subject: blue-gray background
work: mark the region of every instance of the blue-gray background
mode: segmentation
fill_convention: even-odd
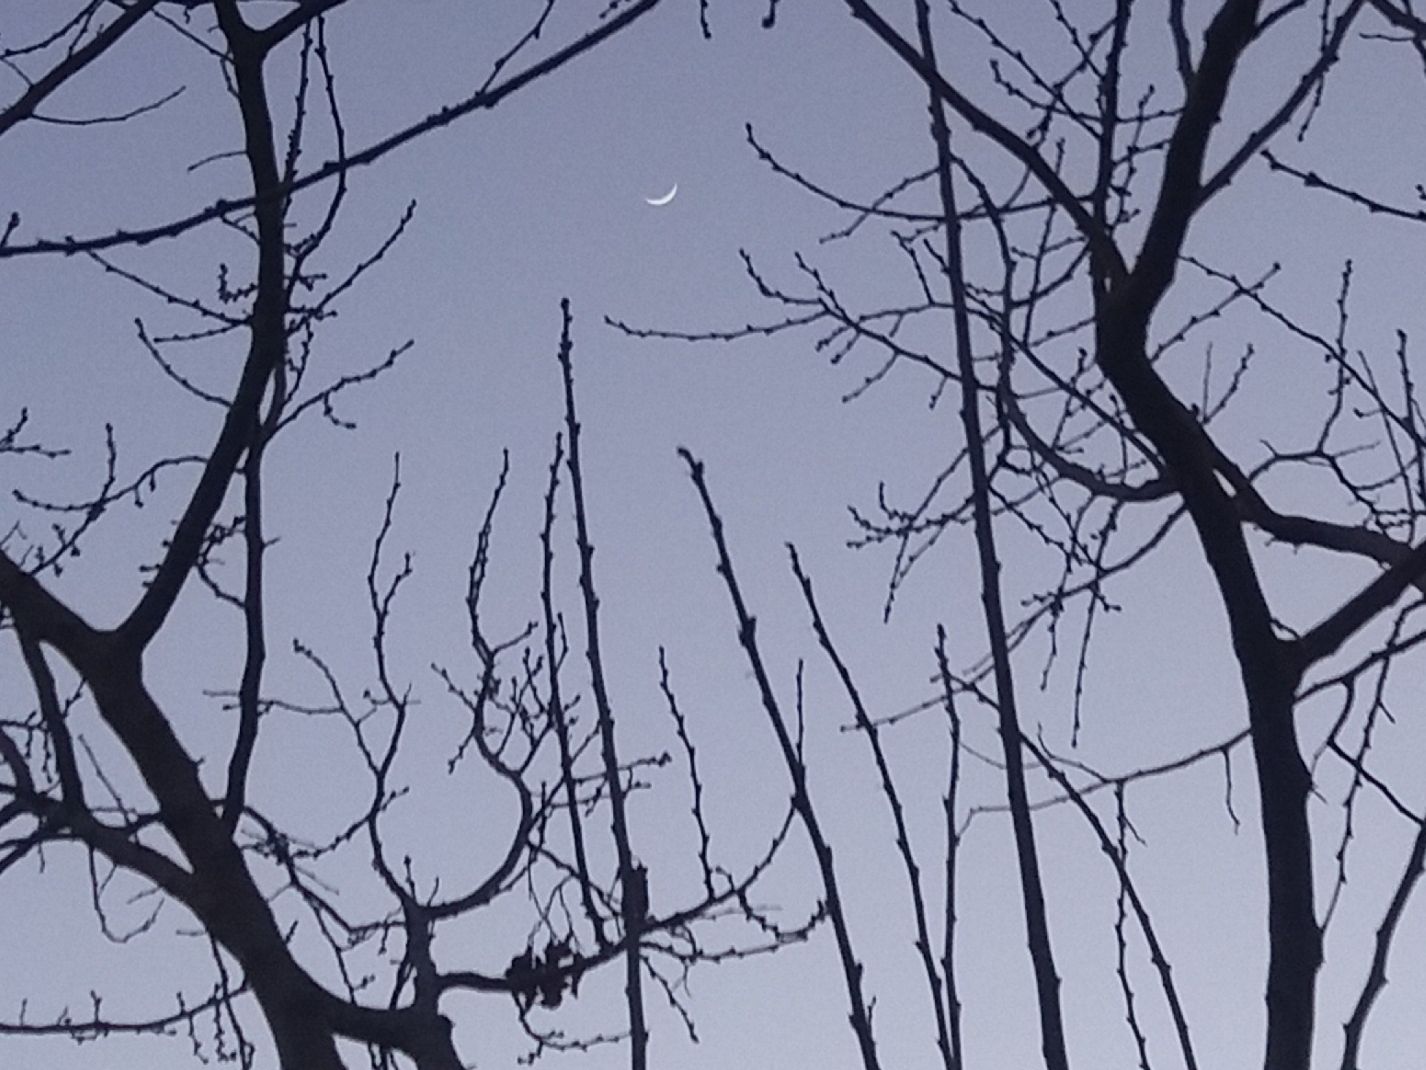
[[[393,541],[417,566],[393,625],[399,676],[419,688],[423,721],[401,771],[416,791],[391,824],[425,872],[459,884],[497,854],[509,800],[477,777],[446,779],[443,760],[464,727],[429,664],[471,674],[460,597],[475,529],[507,447],[514,478],[498,521],[488,613],[512,632],[537,613],[539,502],[559,413],[559,298],[571,299],[591,522],[620,736],[632,750],[674,747],[657,686],[656,648],[663,643],[702,755],[715,850],[746,866],[770,833],[789,791],[737,643],[705,525],[675,447],[704,458],[780,689],[790,704],[798,658],[808,659],[808,764],[844,877],[887,1066],[931,1066],[933,1033],[886,812],[845,702],[813,645],[782,546],[796,541],[873,712],[893,713],[931,696],[933,626],[946,623],[959,665],[980,656],[978,581],[960,535],[927,557],[883,625],[888,554],[848,551],[848,504],[872,507],[880,481],[901,501],[915,497],[959,441],[953,405],[927,406],[934,382],[905,368],[850,405],[841,400],[875,366],[864,357],[830,368],[805,330],[718,346],[631,339],[603,325],[605,314],[648,327],[728,329],[779,318],[742,272],[742,249],[776,282],[806,291],[792,256],[800,249],[862,308],[915,298],[915,279],[886,237],[818,245],[850,217],[773,174],[746,144],[744,128],[818,184],[864,200],[931,162],[923,88],[839,4],[786,0],[774,31],[760,29],[761,5],[714,3],[706,42],[691,0],[669,0],[630,30],[549,78],[359,171],[324,263],[335,273],[372,251],[414,197],[413,225],[319,332],[313,374],[357,372],[409,338],[416,346],[389,376],[341,402],[356,434],[311,421],[283,435],[270,460],[272,690],[302,702],[324,697],[311,672],[287,652],[295,636],[328,657],[353,695],[371,679],[363,581],[396,450],[404,483]],[[85,493],[101,474],[104,422],[114,423],[122,472],[169,453],[202,452],[215,434],[217,411],[178,393],[147,359],[134,333],[136,315],[156,334],[195,322],[79,257],[0,266],[1,417],[28,405],[36,435],[75,452],[58,465],[10,462],[6,483],[51,499]],[[124,111],[184,85],[186,92],[156,113],[109,127],[26,126],[7,135],[0,157],[0,209],[23,213],[21,239],[157,223],[244,188],[240,158],[187,166],[238,147],[236,117],[208,56],[157,24],[135,34],[46,107],[71,118]],[[1265,932],[1250,763],[1233,758],[1235,834],[1217,761],[1132,789],[1140,879],[1173,960],[1204,1065],[1248,1068],[1260,1059]],[[1079,756],[1118,772],[1226,739],[1245,719],[1222,618],[1187,531],[1179,531],[1153,562],[1114,591],[1126,608],[1100,626]],[[1416,327],[1421,251],[1414,235],[1305,193],[1255,163],[1195,228],[1194,248],[1249,277],[1283,262],[1274,293],[1318,333],[1331,334],[1342,259],[1357,260],[1356,346],[1389,355],[1396,327]],[[209,983],[208,951],[170,906],[147,937],[111,947],[89,912],[84,858],[50,851],[45,872],[7,875],[0,1015],[43,1020],[99,991],[115,1017],[141,1016]],[[327,27],[349,143],[360,147],[470,91],[539,5],[419,1],[344,6]],[[694,972],[689,997],[701,1044],[661,1005],[651,1012],[655,1064],[685,1067],[856,1065],[831,935],[821,930],[809,947]],[[989,813],[971,821],[962,860],[960,977],[970,1066],[1033,1066],[1039,1044],[1007,823]],[[1073,1058],[1078,1066],[1128,1066],[1133,1057],[1114,976],[1113,875],[1082,822],[1062,806],[1038,818]],[[1410,54],[1354,38],[1301,158],[1384,193],[1408,196],[1422,156]],[[205,690],[232,687],[241,658],[239,620],[194,588],[147,663],[184,736],[218,768],[229,717]],[[340,725],[296,718],[270,720],[256,761],[254,796],[314,835],[333,832],[366,783]],[[1334,1054],[1410,830],[1368,802],[1357,832],[1360,862],[1328,947],[1320,1046]],[[133,596],[186,486],[183,470],[165,477],[146,508],[108,516],[58,588],[95,622],[112,621]],[[1228,317],[1212,327],[1224,353],[1256,341],[1261,369],[1224,434],[1249,457],[1260,435],[1322,411],[1320,359],[1257,319]],[[692,822],[672,768],[631,805],[636,847],[651,867],[655,907],[697,894]],[[934,893],[941,843],[946,734],[935,709],[887,735]],[[192,236],[114,255],[115,262],[182,292],[211,297],[220,259],[244,270],[247,247],[213,225]],[[1229,141],[1259,122],[1312,52],[1317,24],[1309,13],[1250,58],[1220,135]],[[185,1042],[118,1039],[99,1045],[5,1041],[0,1065],[60,1067],[189,1066]],[[1426,1044],[1420,963],[1398,956],[1364,1064],[1401,1067]],[[1329,558],[1277,563],[1268,578],[1296,624],[1310,624],[1371,571]],[[463,1053],[481,1066],[511,1065],[525,1046],[502,999],[452,999]],[[1016,655],[1027,722],[1068,749],[1070,664],[1037,687],[1046,646],[1035,639]],[[442,963],[498,971],[523,944],[527,917],[498,915],[441,937]],[[1047,5],[1022,2],[991,13],[1031,54],[1062,65],[1068,55]],[[619,1027],[619,980],[613,972],[586,982],[578,1007],[553,1020],[574,1035]],[[819,895],[800,841],[758,897],[799,919]],[[1024,534],[1007,532],[1005,580],[1012,603],[1048,574]],[[194,351],[184,368],[217,392],[231,383],[242,351],[236,340]],[[1144,80],[1172,89],[1160,13],[1135,21]],[[985,88],[985,52],[961,24],[943,49],[946,66]],[[50,24],[48,5],[12,3],[0,21],[0,44],[27,40]],[[1340,769],[1316,809],[1323,884],[1332,876]],[[559,5],[539,49],[553,48],[590,26],[599,3]],[[1166,1020],[1146,967],[1135,970],[1156,1053],[1171,1060]],[[142,920],[153,905],[121,880],[108,898],[118,927]],[[967,803],[996,805],[1001,789],[994,771],[969,761]],[[374,903],[360,860],[349,868],[345,903]],[[995,753],[989,713],[967,709],[971,741]],[[605,1048],[555,1060],[616,1067],[626,1056]],[[1401,732],[1398,788],[1421,802]],[[30,702],[11,670],[0,687],[14,710]],[[1420,946],[1421,922],[1410,913],[1398,947]],[[1066,10],[1099,20],[1108,7],[1076,0]],[[5,502],[4,524],[43,521]],[[1203,302],[1186,277],[1181,308]],[[678,182],[671,205],[645,204]]]

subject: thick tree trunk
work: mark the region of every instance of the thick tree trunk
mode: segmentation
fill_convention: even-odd
[[[1293,716],[1297,672],[1277,666],[1255,665],[1245,660],[1242,667],[1248,695],[1251,736],[1259,790],[1268,884],[1269,965],[1266,989],[1267,1023],[1265,1070],[1307,1070],[1310,1064],[1314,1024],[1315,983],[1322,956],[1321,933],[1315,916],[1311,840],[1307,808],[1312,780],[1301,757]]]
[[[258,1000],[273,1037],[281,1070],[346,1070],[337,1052],[334,1035],[302,1000],[280,986],[255,986]]]
[[[1294,719],[1295,695],[1302,668],[1296,652],[1275,634],[1273,620],[1232,499],[1219,481],[1214,446],[1189,410],[1173,395],[1149,362],[1144,345],[1149,312],[1130,301],[1101,314],[1098,335],[1099,363],[1123,399],[1136,426],[1153,444],[1184,499],[1228,617],[1233,646],[1245,690],[1260,801],[1267,875],[1269,952],[1265,1070],[1308,1070],[1313,1033],[1316,976],[1321,962],[1321,934],[1315,915],[1311,833],[1306,810],[1311,778],[1301,756]]]

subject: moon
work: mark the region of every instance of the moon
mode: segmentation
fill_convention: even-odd
[[[662,196],[644,199],[649,206],[660,207],[667,205],[675,198],[678,190],[678,184],[675,182],[668,192]]]

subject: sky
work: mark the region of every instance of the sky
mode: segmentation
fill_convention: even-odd
[[[879,363],[861,350],[833,364],[814,327],[716,344],[628,336],[605,321],[696,334],[780,319],[743,269],[744,254],[771,284],[806,293],[799,253],[860,309],[916,300],[917,281],[882,224],[824,243],[853,217],[775,173],[747,143],[747,127],[788,169],[862,202],[932,162],[923,88],[840,4],[785,0],[768,30],[759,5],[711,2],[706,40],[694,0],[670,0],[570,66],[355,173],[340,225],[321,255],[334,277],[374,251],[414,201],[411,224],[318,332],[312,372],[325,380],[359,371],[411,340],[392,372],[340,401],[351,431],[310,419],[283,433],[270,464],[272,690],[299,703],[323,698],[291,640],[321,652],[354,696],[373,679],[364,579],[398,452],[402,479],[387,567],[408,551],[416,568],[392,620],[392,662],[421,697],[423,719],[400,768],[413,793],[391,820],[423,874],[459,883],[496,850],[509,805],[489,783],[445,777],[444,760],[462,725],[431,664],[473,681],[461,600],[474,536],[508,449],[511,480],[496,521],[488,610],[510,634],[538,613],[539,531],[545,475],[562,415],[556,350],[568,298],[604,645],[622,744],[649,753],[676,747],[657,684],[660,645],[698,745],[715,852],[745,867],[773,832],[790,789],[740,650],[705,519],[676,448],[688,447],[706,467],[777,688],[790,709],[799,660],[806,659],[808,773],[839,862],[887,1066],[930,1067],[937,1056],[888,815],[863,741],[810,630],[784,547],[796,543],[832,631],[874,714],[893,714],[933,696],[935,625],[944,623],[962,669],[982,655],[978,578],[966,532],[951,532],[920,563],[884,621],[891,553],[857,549],[849,508],[915,500],[960,441],[954,407],[923,370],[901,367],[853,401],[844,400]],[[208,448],[217,410],[174,390],[144,353],[134,320],[152,334],[194,329],[194,317],[84,258],[24,257],[0,262],[0,421],[27,405],[35,436],[73,452],[55,465],[7,459],[6,484],[49,501],[85,493],[102,473],[105,423],[113,424],[121,472]],[[156,111],[109,125],[24,124],[0,139],[0,211],[22,213],[21,240],[159,223],[243,188],[233,112],[210,56],[166,27],[142,28],[47,107],[53,117],[108,116],[184,90]],[[1180,530],[1112,593],[1123,608],[1098,624],[1078,748],[1070,752],[1071,655],[1040,680],[1048,639],[1038,632],[1015,655],[1024,719],[1059,752],[1117,773],[1217,744],[1245,723],[1222,615],[1189,532]],[[1265,934],[1251,767],[1241,747],[1231,760],[1234,827],[1220,761],[1132,787],[1133,865],[1175,967],[1204,1067],[1245,1068],[1260,1062]],[[1257,162],[1199,221],[1192,251],[1251,278],[1280,262],[1272,294],[1314,331],[1330,336],[1344,257],[1355,265],[1351,345],[1390,362],[1397,329],[1418,331],[1422,246],[1398,224],[1305,191]],[[99,991],[114,1014],[139,1014],[210,983],[211,960],[171,905],[148,933],[121,945],[104,939],[89,908],[84,857],[57,851],[7,880],[0,962],[0,1018],[51,1016]],[[400,8],[353,0],[326,27],[348,144],[361,147],[469,92],[543,5],[412,0]],[[804,947],[694,971],[687,997],[700,1042],[651,995],[653,1063],[681,1067],[858,1065],[829,930]],[[1008,823],[1001,812],[970,818],[961,862],[959,967],[970,1066],[1034,1066],[1039,1049]],[[1080,818],[1061,805],[1036,817],[1074,1065],[1134,1065],[1114,971],[1114,876]],[[1422,162],[1419,110],[1386,103],[1420,90],[1409,51],[1354,37],[1307,139],[1285,139],[1285,156],[1408,203]],[[1209,323],[1169,374],[1191,394],[1211,340],[1220,379],[1246,344],[1262,354],[1222,433],[1249,460],[1266,437],[1300,442],[1325,405],[1320,355],[1241,305]],[[146,663],[185,740],[220,768],[228,719],[212,690],[232,687],[242,659],[236,618],[194,587]],[[1382,909],[1413,832],[1368,796],[1358,821],[1348,894],[1331,931],[1319,1005],[1319,1057],[1334,1061]],[[315,837],[337,828],[364,782],[350,745],[330,722],[290,717],[265,727],[253,792]],[[114,510],[55,586],[94,623],[115,621],[133,599],[188,485],[178,468],[136,508]],[[698,889],[686,782],[670,767],[631,801],[632,831],[658,906]],[[884,733],[926,871],[939,873],[947,736],[934,708]],[[223,261],[242,279],[246,245],[215,225],[179,239],[114,253],[111,263],[184,293],[211,299]],[[1421,919],[1409,911],[1363,1065],[1405,1066],[1426,1040],[1414,997],[1424,986]],[[193,1066],[187,1040],[115,1039],[98,1044],[0,1039],[0,1065],[59,1069]],[[1246,66],[1220,130],[1228,144],[1259,123],[1316,42],[1311,4]],[[1308,626],[1373,573],[1359,564],[1309,554],[1262,556],[1271,592],[1293,624]],[[480,1067],[511,1066],[525,1049],[507,999],[467,996],[450,1001],[462,1053]],[[442,961],[497,972],[522,945],[529,917],[497,911],[443,938]],[[797,836],[757,897],[789,921],[805,917],[820,896],[806,843]],[[1059,69],[1069,56],[1050,3],[986,10],[1034,61]],[[620,1027],[619,976],[609,969],[548,1022],[578,1036]],[[1408,805],[1424,806],[1408,664],[1402,710],[1380,757]],[[945,20],[944,64],[1019,124],[1024,116],[994,96],[984,44],[966,23]],[[1002,523],[1007,600],[1015,609],[1055,565],[1024,530]],[[1134,27],[1136,82],[1174,90],[1157,4]],[[1345,775],[1324,765],[1316,821],[1322,888],[1331,880]],[[226,390],[242,355],[231,339],[190,347],[183,366],[205,389]],[[1146,962],[1133,973],[1158,1066],[1176,1060]],[[0,14],[0,48],[33,39],[51,24],[49,6],[18,4]],[[560,2],[532,57],[580,34],[602,4]],[[1004,794],[997,771],[968,758],[963,807],[995,807]],[[108,894],[118,928],[143,921],[153,902],[122,877]],[[1216,292],[1186,268],[1159,336]],[[374,901],[371,876],[358,858],[330,874],[356,906]],[[10,718],[31,702],[9,645],[0,690]],[[605,1046],[546,1064],[620,1067],[626,1051]],[[969,709],[967,739],[994,754],[992,715]],[[1304,711],[1304,735],[1317,740],[1336,711],[1325,702]],[[47,523],[6,496],[0,525]],[[1300,509],[1318,503],[1306,479],[1279,488]],[[556,551],[574,617],[572,540]],[[1073,0],[1063,10],[1098,19],[1110,5]],[[910,3],[883,2],[889,17],[909,27]],[[318,131],[307,161],[326,159],[331,143]],[[310,222],[326,203],[314,192],[298,210]],[[924,185],[904,203],[929,208]],[[1200,30],[1209,5],[1188,5]]]

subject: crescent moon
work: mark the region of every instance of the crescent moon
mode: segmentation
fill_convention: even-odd
[[[664,206],[670,203],[676,195],[678,190],[678,184],[675,182],[669,191],[665,194],[659,197],[649,198],[645,198],[646,203],[651,206],[658,207]]]

